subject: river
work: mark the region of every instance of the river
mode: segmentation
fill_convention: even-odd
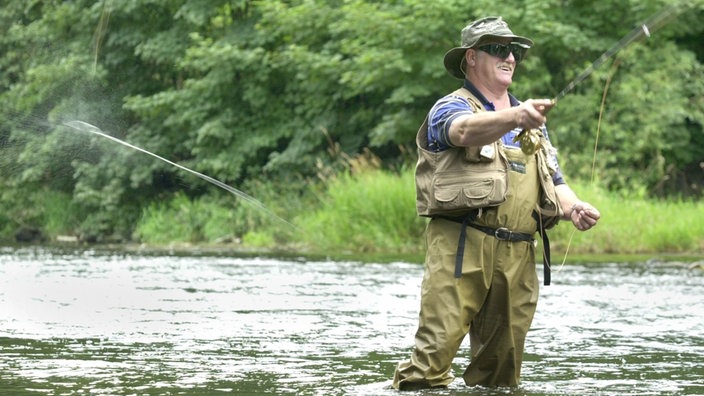
[[[310,261],[303,257],[282,259],[218,254],[180,254],[22,247],[0,248],[0,395],[25,395],[398,395],[389,386],[396,362],[409,358],[417,322],[422,264],[401,262],[381,263]],[[469,342],[463,345],[453,365],[458,379],[446,389],[404,394],[443,395],[704,395],[704,267],[654,261],[633,263],[569,264],[553,272],[553,285],[542,287],[538,310],[528,337],[520,387],[507,389],[468,388],[459,377],[469,360]]]

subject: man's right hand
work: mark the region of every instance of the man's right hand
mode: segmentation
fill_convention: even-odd
[[[546,123],[546,114],[554,107],[555,103],[552,99],[530,99],[523,102],[518,106],[514,108],[516,112],[516,122],[518,128],[525,129],[531,129],[538,128]]]

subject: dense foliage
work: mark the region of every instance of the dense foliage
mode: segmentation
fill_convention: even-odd
[[[537,44],[517,72],[513,91],[519,98],[552,97],[622,37],[659,10],[678,4],[678,13],[651,36],[625,48],[564,97],[550,115],[551,137],[559,148],[563,167],[572,178],[587,179],[593,176],[609,190],[639,190],[645,195],[700,196],[704,174],[704,25],[704,0],[664,1],[496,0],[406,0],[386,1],[356,0],[131,0],[19,1],[0,0],[0,172],[0,235],[8,235],[19,228],[48,228],[61,212],[56,231],[77,233],[87,238],[114,235],[130,236],[141,213],[157,203],[218,194],[205,181],[190,177],[163,162],[65,125],[74,119],[90,123],[106,133],[246,191],[266,191],[279,202],[290,202],[317,190],[316,183],[345,168],[346,161],[370,148],[388,169],[400,169],[414,162],[413,136],[432,102],[458,85],[442,68],[443,52],[459,43],[459,31],[468,21],[484,15],[503,15],[515,32],[533,38]]]

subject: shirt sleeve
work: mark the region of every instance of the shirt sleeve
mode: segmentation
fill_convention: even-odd
[[[466,99],[455,95],[447,95],[436,102],[434,106],[430,109],[428,124],[428,146],[431,151],[439,152],[455,146],[450,142],[449,133],[450,126],[453,120],[462,115],[469,114],[474,114],[472,107]]]

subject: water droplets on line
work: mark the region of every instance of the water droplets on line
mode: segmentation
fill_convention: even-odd
[[[136,146],[122,140],[109,135],[105,133],[99,128],[86,122],[78,120],[64,122],[63,125],[83,132],[88,132],[103,137],[130,148],[151,156],[196,176],[227,191],[251,204],[256,208],[263,211],[268,215],[285,224],[294,229],[298,229],[295,225],[277,215],[269,209],[261,202],[249,195],[216,179],[171,161],[167,159],[142,148]]]

